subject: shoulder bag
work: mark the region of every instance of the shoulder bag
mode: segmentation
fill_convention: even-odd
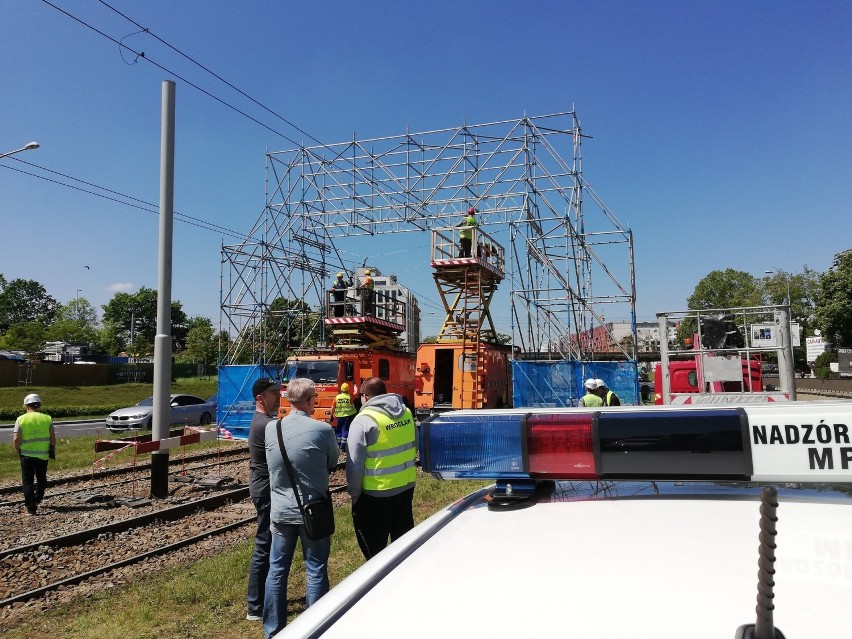
[[[314,541],[331,536],[335,529],[333,507],[330,494],[316,498],[303,504],[300,494],[302,488],[285,448],[281,428],[281,418],[276,423],[277,436],[285,467],[292,486],[297,503],[302,516],[307,536]]]

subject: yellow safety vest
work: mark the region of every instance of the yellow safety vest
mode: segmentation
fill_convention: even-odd
[[[588,393],[581,398],[582,403],[581,406],[588,407],[600,407],[604,406],[604,402],[602,398],[594,393]]]
[[[52,420],[49,415],[38,412],[29,412],[18,418],[21,435],[21,454],[25,456],[47,460],[50,443],[50,429]]]
[[[347,393],[340,393],[335,397],[334,413],[334,417],[343,417],[353,415],[357,413],[357,411],[351,402],[351,396]]]
[[[375,444],[367,446],[367,458],[365,464],[365,471],[362,481],[362,489],[374,491],[390,490],[403,487],[416,481],[415,457],[416,453],[415,441],[416,435],[415,423],[411,411],[407,409],[399,418],[394,419],[382,412],[369,408],[364,408],[361,412],[374,420],[379,428],[379,437]]]
[[[460,229],[459,234],[459,239],[472,239],[472,235],[473,227],[479,226],[474,216],[467,216],[463,222],[464,226]]]

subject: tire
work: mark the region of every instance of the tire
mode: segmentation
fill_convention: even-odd
[[[201,426],[205,426],[210,424],[212,420],[210,413],[206,412],[205,412],[200,416],[199,421],[199,425]]]

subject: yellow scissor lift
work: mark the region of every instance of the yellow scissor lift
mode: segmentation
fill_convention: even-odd
[[[508,365],[509,347],[496,344],[496,334],[489,308],[494,294],[505,275],[504,248],[478,227],[472,228],[471,257],[458,257],[459,227],[434,230],[432,235],[431,260],[433,275],[446,315],[435,344],[420,344],[418,351],[418,377],[415,387],[415,403],[420,413],[453,408],[480,408],[507,405],[509,400]]]

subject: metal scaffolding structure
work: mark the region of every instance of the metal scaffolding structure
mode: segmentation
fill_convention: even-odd
[[[528,357],[593,359],[587,336],[607,326],[606,317],[628,318],[634,328],[633,344],[624,344],[624,356],[635,360],[635,284],[632,231],[624,228],[582,176],[582,131],[575,111],[416,133],[267,152],[266,206],[242,243],[221,247],[221,328],[233,337],[221,360],[226,364],[249,361],[263,365],[280,361],[295,341],[317,334],[325,286],[331,273],[346,268],[334,238],[431,230],[455,226],[471,206],[476,209],[480,227],[507,246],[506,266],[513,345]]]

